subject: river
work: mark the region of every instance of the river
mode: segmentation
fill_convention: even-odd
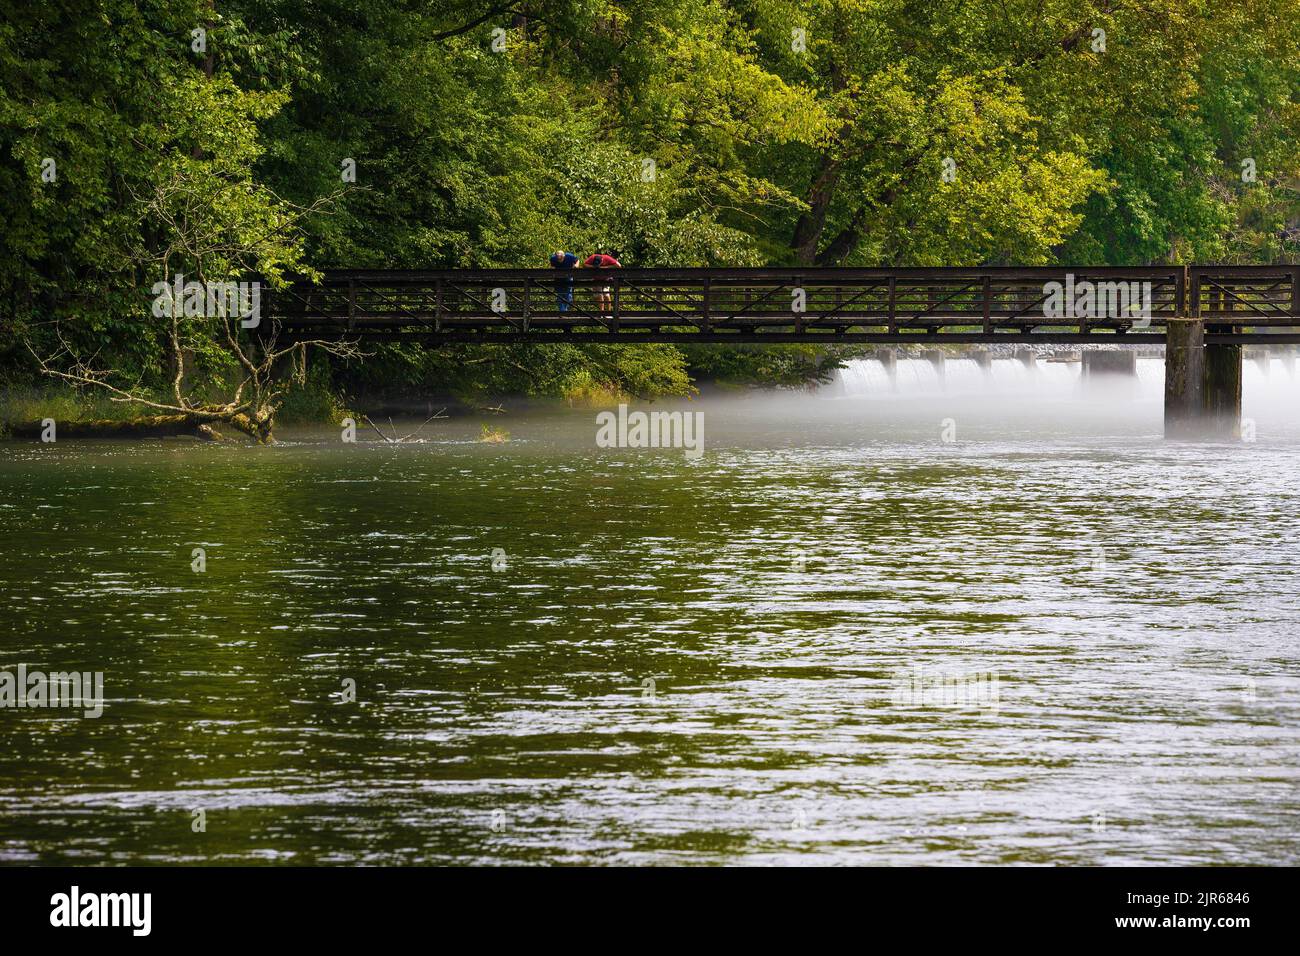
[[[1246,369],[1246,411],[1254,440],[1230,445],[1162,441],[1159,361],[1141,360],[1139,382],[1104,396],[1081,393],[1077,365],[997,363],[990,377],[968,362],[951,363],[943,387],[927,362],[900,362],[897,389],[876,362],[859,363],[819,394],[738,394],[654,407],[703,413],[704,452],[597,447],[595,411],[545,408],[495,419],[511,440],[480,443],[480,418],[433,421],[419,444],[343,443],[338,429],[283,431],[277,447],[156,442],[0,443],[0,668],[103,672],[103,716],[44,708],[0,709],[0,863],[1085,864],[1294,864],[1300,861],[1300,571],[1300,386],[1281,362]]]

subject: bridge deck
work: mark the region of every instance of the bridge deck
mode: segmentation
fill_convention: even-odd
[[[1176,267],[1039,267],[859,269],[645,269],[560,272],[553,270],[340,271],[327,273],[319,285],[301,283],[264,296],[263,315],[278,332],[292,338],[354,338],[362,341],[505,342],[896,342],[1163,343],[1165,322],[1174,317],[1201,317],[1209,323],[1207,342],[1300,342],[1300,266],[1195,266]],[[1051,307],[1091,288],[1093,298],[1078,298],[1079,310],[1051,311]],[[599,305],[600,289],[608,289],[608,308]]]

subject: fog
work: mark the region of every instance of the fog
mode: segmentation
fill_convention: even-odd
[[[931,360],[898,356],[893,377],[877,358],[849,361],[830,383],[812,390],[706,390],[691,406],[708,411],[713,437],[759,440],[758,432],[768,432],[768,440],[835,444],[880,438],[896,441],[939,440],[944,421],[952,419],[958,440],[1067,440],[1073,438],[1163,437],[1164,361],[1156,356],[1136,358],[1136,377],[1110,376],[1083,378],[1081,361],[1054,361],[1040,356],[1031,366],[1011,357],[994,357],[989,368],[982,368],[971,358],[947,357],[941,370]],[[1243,422],[1253,427],[1256,441],[1300,441],[1300,387],[1294,355],[1279,352],[1267,358],[1247,358],[1243,371]]]

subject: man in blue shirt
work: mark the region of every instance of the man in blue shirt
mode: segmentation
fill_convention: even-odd
[[[572,305],[574,284],[571,274],[564,278],[556,279],[555,286],[557,310],[561,313],[567,312]],[[550,265],[557,270],[567,270],[570,274],[580,261],[578,255],[560,250],[553,253],[550,257]]]

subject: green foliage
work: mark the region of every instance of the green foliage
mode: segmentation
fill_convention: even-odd
[[[517,344],[486,347],[453,346],[437,350],[426,350],[407,345],[386,347],[367,361],[353,365],[338,377],[350,393],[398,397],[404,394],[448,393],[474,404],[503,395],[560,396],[599,392],[651,398],[668,395],[685,396],[692,391],[682,352],[668,345],[577,346],[568,344],[540,345]]]
[[[36,377],[26,340],[44,355],[55,349],[54,320],[80,352],[105,359],[125,380],[163,391],[174,368],[148,290],[165,274],[220,278],[255,270],[272,277],[342,267],[540,266],[555,248],[615,251],[627,266],[804,264],[843,265],[1295,260],[1300,245],[1300,0],[1255,0],[1248,5],[1172,0],[1133,5],[1096,0],[1006,0],[997,4],[919,4],[902,0],[581,0],[563,4],[485,4],[462,0],[91,0],[31,6],[0,21],[0,367],[16,385]],[[453,392],[480,402],[509,392],[581,399],[690,394],[692,377],[788,384],[815,380],[835,357],[799,349],[550,346],[383,348],[360,364],[320,357],[290,414],[333,416],[325,393]],[[194,390],[229,391],[241,377],[237,358],[213,325],[194,320],[183,328]],[[207,53],[191,50],[192,29],[207,29]],[[345,160],[355,161],[355,185],[341,178]],[[1244,160],[1259,170],[1256,182],[1242,181]],[[54,182],[42,179],[47,158],[58,165]]]
[[[40,422],[47,418],[60,422],[87,421],[125,421],[138,413],[129,404],[114,402],[104,395],[63,385],[44,385],[39,387],[14,387],[0,391],[0,437],[4,437],[8,428],[14,424]]]
[[[121,383],[161,383],[171,356],[163,346],[169,323],[153,317],[154,284],[179,273],[194,279],[227,280],[258,271],[275,283],[285,273],[309,270],[297,224],[304,212],[281,200],[252,170],[261,153],[260,129],[288,99],[288,93],[243,89],[226,73],[205,74],[205,59],[191,49],[191,29],[207,23],[209,45],[221,43],[220,17],[195,0],[159,0],[150,4],[101,0],[91,4],[35,7],[6,22],[0,35],[0,199],[7,227],[0,235],[0,288],[9,291],[6,328],[0,325],[0,350],[23,363],[22,339],[43,355],[66,348],[115,370]],[[232,373],[234,360],[211,320],[184,319],[183,339],[193,361],[213,377]]]
[[[277,415],[277,421],[286,424],[314,424],[325,423],[340,425],[346,417],[359,421],[359,415],[350,408],[341,394],[341,389],[333,383],[334,376],[329,365],[321,360],[312,366],[303,382],[289,392]]]
[[[691,370],[700,377],[725,385],[774,385],[790,387],[827,383],[853,350],[842,347],[825,347],[811,344],[755,345],[721,348],[704,345],[683,346]]]

